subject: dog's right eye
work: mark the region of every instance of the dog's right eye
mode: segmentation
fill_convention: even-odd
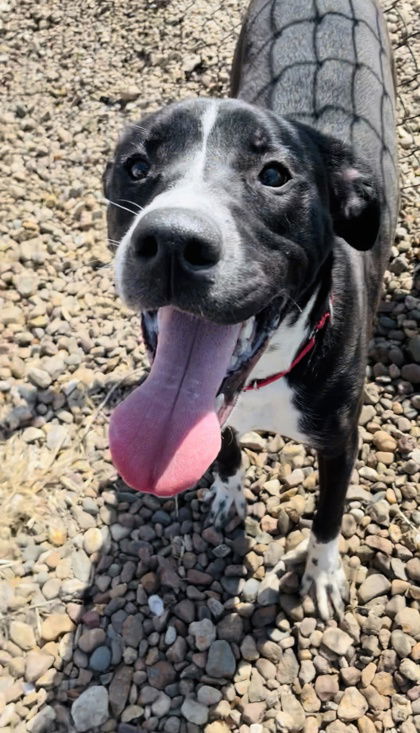
[[[291,176],[287,168],[278,163],[274,162],[266,165],[259,174],[259,181],[265,186],[273,188],[278,188],[286,184],[290,180]]]
[[[146,177],[150,170],[150,164],[143,158],[136,157],[128,160],[126,164],[127,171],[132,179],[137,181],[142,180]]]

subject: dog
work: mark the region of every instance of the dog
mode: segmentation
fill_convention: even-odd
[[[141,313],[143,337],[152,362],[151,375],[112,414],[109,444],[115,465],[130,487],[168,497],[195,485],[216,457],[211,516],[217,527],[224,523],[231,507],[245,515],[238,436],[251,429],[271,430],[317,449],[320,495],[308,543],[287,554],[276,571],[307,556],[301,592],[313,592],[321,618],[343,613],[348,587],[337,547],[346,493],[358,450],[358,419],[361,407],[369,340],[398,211],[398,174],[395,135],[394,82],[391,52],[383,14],[375,0],[252,0],[234,54],[230,99],[197,98],[171,104],[125,129],[104,175],[109,237],[118,242],[115,264],[117,288],[126,305]]]

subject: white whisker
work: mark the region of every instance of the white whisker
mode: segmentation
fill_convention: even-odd
[[[303,311],[302,309],[294,299],[287,293],[285,293],[286,296],[296,308],[301,314]]]
[[[108,269],[112,269],[112,265],[111,263],[107,263],[107,264],[102,265],[98,267],[95,267],[96,271],[104,270]]]
[[[132,205],[136,207],[138,207],[139,210],[144,210],[144,207],[143,207],[137,203],[130,200],[120,199],[119,200],[121,201]]]
[[[133,211],[130,209],[115,202],[105,198],[104,201],[109,204],[116,206],[116,207],[126,211],[133,215],[136,215],[137,212]]]

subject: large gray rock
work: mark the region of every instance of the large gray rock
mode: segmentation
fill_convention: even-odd
[[[359,589],[359,597],[362,603],[366,603],[376,597],[387,593],[391,586],[390,582],[383,574],[373,574],[368,576],[364,582],[361,585]]]
[[[212,643],[209,650],[206,668],[206,672],[209,676],[217,678],[222,677],[231,678],[235,672],[236,666],[236,662],[231,648],[228,642],[223,640],[217,640]]]
[[[83,692],[79,697],[72,705],[71,709],[71,713],[76,730],[81,733],[88,731],[106,722],[108,718],[108,692],[106,688],[101,686],[92,686]]]
[[[322,637],[322,643],[331,651],[339,655],[345,655],[352,642],[352,638],[346,632],[334,627],[331,627],[326,629]]]
[[[207,706],[206,706],[191,699],[187,698],[184,702],[181,708],[181,713],[189,722],[193,723],[198,726],[204,725],[208,721],[208,717],[209,713]]]
[[[47,705],[39,711],[29,722],[26,730],[30,733],[43,733],[54,730],[54,723],[56,719],[56,714],[54,710],[50,705]]]

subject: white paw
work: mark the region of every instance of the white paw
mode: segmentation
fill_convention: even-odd
[[[209,515],[210,519],[216,528],[222,528],[227,520],[230,509],[233,505],[240,517],[244,518],[246,514],[246,501],[243,494],[242,483],[243,476],[240,469],[234,476],[229,477],[224,483],[217,473],[213,484],[204,496],[204,501],[211,502],[211,509]]]
[[[306,565],[301,585],[301,593],[304,597],[312,590],[314,594],[319,613],[322,619],[326,620],[336,613],[339,618],[344,614],[344,603],[348,598],[348,585],[342,565],[338,549],[338,538],[326,543],[317,542],[312,534],[309,543]]]

